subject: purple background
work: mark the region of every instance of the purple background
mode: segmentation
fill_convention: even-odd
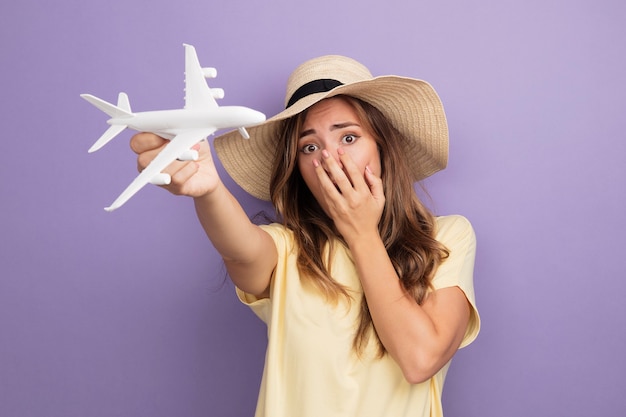
[[[136,175],[134,156],[128,147],[129,131],[94,155],[86,151],[105,129],[106,116],[78,97],[87,92],[115,102],[118,91],[128,92],[134,111],[176,108],[183,106],[183,43],[195,44],[202,65],[218,67],[219,76],[210,83],[227,91],[222,103],[247,105],[272,115],[281,108],[287,75],[301,61],[326,53],[346,54],[363,62],[377,75],[394,73],[426,79],[436,87],[446,106],[451,132],[450,168],[426,182],[437,214],[464,213],[474,224],[479,241],[475,285],[484,327],[476,343],[458,353],[449,375],[443,401],[447,416],[514,417],[541,416],[623,416],[626,412],[624,389],[626,330],[625,180],[626,6],[622,0],[414,1],[317,0],[309,6],[291,0],[194,2],[132,0],[103,2],[27,0],[0,4],[1,99],[0,228],[0,416],[25,416],[252,416],[266,347],[264,325],[237,301],[217,255],[197,224],[191,201],[148,186],[114,214],[103,211]],[[231,187],[251,216],[268,206]]]

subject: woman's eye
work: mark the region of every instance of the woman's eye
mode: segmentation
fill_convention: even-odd
[[[318,149],[318,146],[313,144],[307,144],[301,148],[301,152],[305,154],[310,154],[314,152]]]
[[[355,142],[358,138],[358,137],[352,134],[349,134],[342,137],[342,143],[346,144],[350,144]]]

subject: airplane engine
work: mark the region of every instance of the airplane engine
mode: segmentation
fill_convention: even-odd
[[[171,182],[171,177],[169,174],[165,173],[160,173],[151,178],[149,182],[152,184],[157,185],[169,185]]]
[[[217,72],[216,68],[208,67],[206,67],[201,69],[205,78],[216,78],[217,76]]]
[[[211,88],[210,90],[211,94],[214,99],[223,99],[225,94],[223,89],[219,88]]]
[[[190,149],[185,151],[177,158],[177,159],[181,161],[194,161],[198,160],[199,156],[198,150]]]

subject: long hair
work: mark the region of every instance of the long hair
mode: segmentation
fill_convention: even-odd
[[[349,103],[355,110],[364,128],[374,137],[380,152],[385,205],[378,227],[379,233],[404,289],[421,305],[431,285],[431,280],[438,266],[448,255],[447,249],[435,239],[435,218],[417,197],[402,146],[407,140],[387,119],[378,109],[366,102],[349,96],[337,96]],[[284,121],[273,169],[270,185],[271,199],[285,226],[294,232],[298,267],[304,284],[315,286],[329,302],[336,303],[341,296],[350,301],[351,297],[347,289],[335,281],[330,274],[334,246],[343,243],[335,231],[333,223],[313,196],[303,179],[297,166],[298,150],[297,141],[306,116],[305,112]],[[385,350],[376,333],[365,296],[362,296],[358,325],[353,342],[353,347],[357,354],[362,354],[368,343],[370,332],[374,332],[379,348],[379,354],[383,355]]]

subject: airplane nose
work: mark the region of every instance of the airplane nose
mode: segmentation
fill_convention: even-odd
[[[250,109],[252,110],[251,115],[251,120],[253,120],[253,123],[261,123],[265,121],[266,119],[266,115],[258,111]]]

